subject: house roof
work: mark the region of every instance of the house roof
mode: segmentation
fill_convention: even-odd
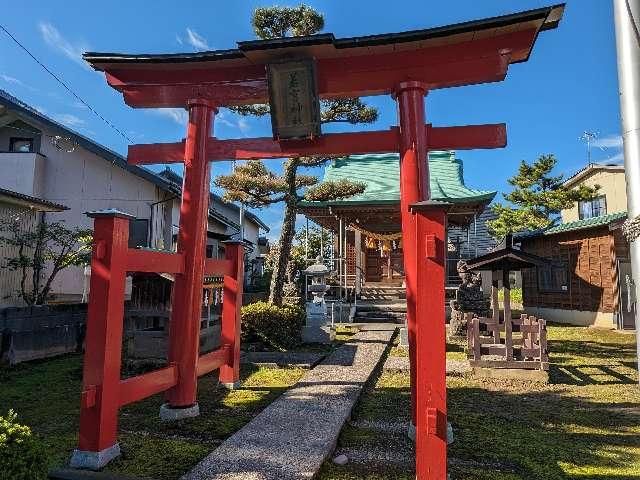
[[[69,137],[75,141],[78,145],[125,170],[150,182],[164,190],[176,193],[175,186],[155,173],[143,167],[128,164],[125,157],[67,127],[39,112],[30,106],[0,88],[0,104],[15,112],[19,118],[34,121],[45,127]]]
[[[578,171],[570,177],[564,182],[564,186],[568,187],[572,186],[596,172],[604,171],[609,172],[620,172],[624,173],[625,170],[624,165],[616,164],[591,164],[583,168]]]
[[[0,88],[0,105],[12,110],[16,113],[19,118],[31,120],[59,133],[72,138],[78,145],[117,166],[131,173],[148,181],[166,191],[179,195],[181,191],[182,177],[172,172],[179,179],[178,183],[172,178],[155,173],[143,167],[128,164],[125,157],[55,121],[5,91]],[[269,228],[260,218],[251,212],[245,212],[246,216],[256,223],[264,230],[268,232]],[[232,203],[223,202],[220,196],[210,193],[216,200],[238,210],[241,208]],[[215,216],[222,217],[228,221],[221,213],[215,211]]]
[[[507,247],[487,253],[487,254],[466,261],[468,270],[514,271],[517,271],[528,268],[549,264],[548,260],[533,254],[507,246]]]
[[[0,188],[0,202],[14,204],[44,212],[58,212],[69,209],[69,208],[61,204],[42,199],[5,189]]]
[[[617,221],[623,220],[627,218],[627,212],[619,212],[611,214],[570,222],[560,224],[551,228],[519,233],[513,236],[521,240],[538,237],[558,234],[594,228],[607,226]]]
[[[336,181],[346,179],[366,183],[366,188],[363,193],[343,200],[324,202],[301,202],[301,207],[368,204],[372,205],[397,204],[400,200],[400,185],[399,154],[355,155],[337,159],[325,168],[324,181]],[[456,204],[471,203],[488,203],[497,195],[495,191],[478,190],[467,187],[464,182],[462,161],[455,158],[455,151],[430,151],[429,156],[430,182],[432,199]]]

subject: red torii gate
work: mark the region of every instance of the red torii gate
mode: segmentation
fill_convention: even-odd
[[[122,93],[126,103],[135,108],[180,107],[190,111],[186,139],[176,143],[129,146],[128,162],[134,164],[184,162],[184,177],[177,253],[134,252],[126,249],[125,220],[118,214],[99,213],[96,218],[92,278],[82,399],[79,449],[74,453],[75,464],[99,468],[119,453],[116,438],[118,407],[167,389],[165,414],[173,419],[197,414],[197,376],[220,367],[220,381],[232,387],[238,380],[239,352],[239,311],[242,281],[242,247],[231,246],[228,260],[213,265],[203,257],[211,161],[278,158],[317,154],[338,155],[400,151],[401,210],[411,368],[412,416],[416,429],[416,463],[417,479],[446,479],[446,411],[444,294],[445,229],[447,204],[430,201],[427,151],[438,149],[498,148],[506,145],[505,124],[438,128],[425,123],[425,96],[429,90],[504,80],[509,64],[527,61],[539,32],[557,27],[565,7],[558,5],[510,15],[424,30],[385,35],[337,39],[331,34],[238,43],[238,49],[187,54],[139,55],[88,53],[83,57],[97,70],[104,71],[109,85]],[[221,140],[211,136],[216,107],[269,102],[267,64],[285,58],[314,58],[318,93],[322,99],[385,94],[392,94],[398,103],[399,126],[385,131],[329,134],[310,140],[276,140],[267,138]],[[111,285],[110,280],[133,270],[175,272],[176,278],[170,330],[168,368],[132,379],[119,381],[121,327],[123,292],[119,281]],[[205,271],[226,274],[221,349],[198,359],[198,337],[202,281]]]

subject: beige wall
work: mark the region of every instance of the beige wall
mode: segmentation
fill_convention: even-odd
[[[600,192],[606,196],[607,214],[622,212],[627,210],[627,204],[625,175],[623,171],[595,171],[572,187],[576,188],[579,185],[585,185],[591,187],[596,185],[600,185]],[[578,207],[578,203],[571,209],[563,210],[561,213],[563,223],[579,220]]]

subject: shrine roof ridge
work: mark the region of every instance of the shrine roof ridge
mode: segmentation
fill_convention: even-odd
[[[482,31],[489,31],[501,28],[510,27],[520,24],[525,25],[536,21],[538,32],[556,28],[563,15],[565,3],[545,7],[499,16],[418,30],[352,37],[336,38],[333,33],[325,33],[307,36],[243,41],[237,42],[237,48],[199,52],[160,54],[132,54],[103,52],[85,52],[82,57],[95,68],[101,70],[100,65],[119,64],[211,62],[229,60],[245,59],[248,52],[282,49],[287,48],[314,47],[325,45],[333,46],[334,50],[354,49],[424,41]],[[517,61],[527,61],[526,57]]]

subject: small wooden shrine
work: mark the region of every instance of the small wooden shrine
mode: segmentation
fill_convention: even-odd
[[[479,368],[516,369],[538,370],[545,371],[544,377],[547,378],[548,363],[546,329],[546,320],[523,314],[517,319],[512,319],[511,300],[510,272],[547,265],[549,260],[513,248],[511,235],[506,236],[505,247],[468,261],[467,271],[492,271],[492,318],[479,317],[474,314],[467,314],[467,326],[468,354],[471,366]],[[502,279],[504,295],[503,304],[503,316],[501,320],[498,293],[499,279]]]

